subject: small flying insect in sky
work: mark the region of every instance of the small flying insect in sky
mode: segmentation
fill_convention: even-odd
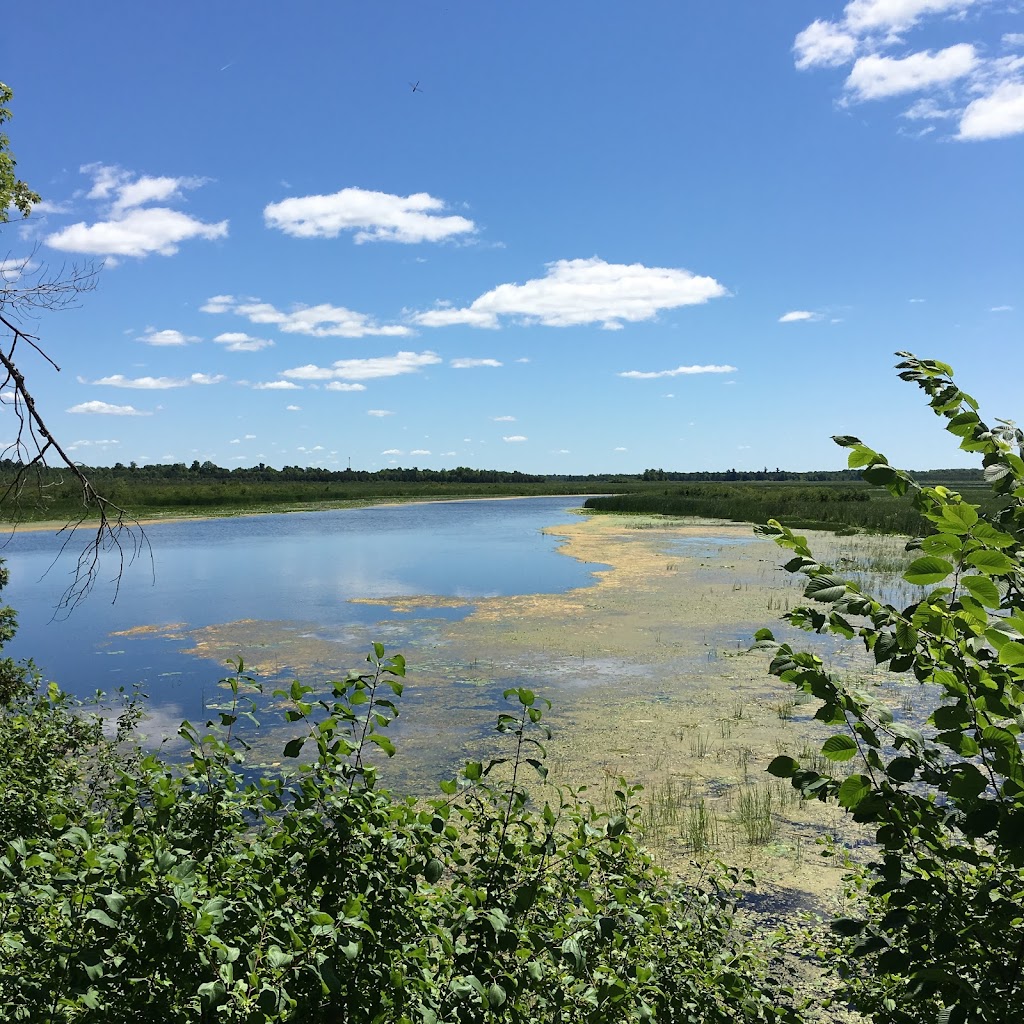
[[[416,81],[415,83],[411,82],[409,83],[412,92],[424,92],[420,87],[420,82]]]

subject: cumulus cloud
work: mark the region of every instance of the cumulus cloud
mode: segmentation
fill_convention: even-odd
[[[341,392],[357,392],[366,390],[365,385],[357,383],[350,383],[333,380],[325,385],[325,390]]]
[[[293,237],[306,238],[334,238],[344,231],[355,231],[354,241],[358,244],[368,241],[389,241],[409,244],[427,241],[438,241],[475,232],[474,222],[462,216],[443,214],[447,203],[426,193],[401,196],[351,187],[332,194],[289,198],[265,207],[264,216],[267,227],[277,229]]]
[[[81,448],[90,447],[100,447],[104,448],[119,445],[120,441],[116,439],[111,439],[91,440],[84,439],[77,440],[67,446],[69,451],[73,451]]]
[[[385,450],[380,454],[390,456],[403,454],[401,450],[395,449],[394,448]]]
[[[997,306],[991,307],[990,312],[1006,312],[1013,311],[1014,307],[1011,305],[999,305]]]
[[[301,407],[297,405],[286,405],[286,411],[294,412],[295,411],[301,411]]]
[[[634,370],[620,372],[617,376],[634,379],[652,379],[666,377],[674,377],[684,375],[733,373],[737,371],[736,367],[729,365],[684,365],[676,368],[657,371],[640,371]]]
[[[369,409],[366,414],[372,417],[381,418],[394,415],[394,412],[390,410],[378,409]]]
[[[453,358],[449,364],[452,368],[459,369],[482,367],[502,367],[502,362],[492,358]]]
[[[821,313],[803,310],[795,310],[786,313],[779,317],[778,323],[805,322],[819,321],[822,317]]]
[[[65,411],[74,414],[95,414],[125,416],[144,416],[151,415],[151,412],[137,410],[132,405],[115,405],[101,401],[94,400],[81,403],[71,407]]]
[[[426,455],[428,456],[432,454],[430,450],[422,449],[415,449],[411,450],[409,454],[414,456],[419,455],[421,456]]]
[[[287,378],[302,380],[347,380],[358,381],[418,372],[425,367],[443,362],[439,356],[431,351],[421,352],[400,351],[391,356],[345,359],[336,361],[327,368],[311,364],[284,370],[281,375]]]
[[[259,382],[252,385],[253,389],[258,390],[295,390],[300,389],[300,386],[285,380],[277,380],[279,381]]]
[[[727,294],[725,287],[711,277],[698,276],[681,269],[615,264],[594,257],[587,259],[560,260],[547,264],[546,276],[518,284],[502,284],[482,295],[465,308],[443,307],[417,314],[413,317],[414,323],[430,327],[458,324],[497,329],[503,316],[518,318],[523,322],[562,327],[598,323],[607,329],[619,329],[625,322],[638,322],[652,319],[661,311],[704,302]]]
[[[812,24],[798,34],[794,42],[793,49],[797,68],[802,69],[825,66],[832,67],[844,65],[852,60],[857,48],[857,38],[833,23],[816,19]]]
[[[295,305],[290,312],[281,311],[271,304],[255,299],[237,299],[232,296],[221,295],[212,297],[201,307],[201,311],[212,313],[232,313],[246,318],[253,324],[276,326],[283,333],[297,333],[315,337],[406,336],[413,332],[405,325],[381,325],[369,316],[346,308],[325,303],[313,306]]]
[[[1001,138],[1024,133],[1024,81],[1007,81],[997,86],[990,94],[974,100],[967,106],[960,121],[958,138],[964,140],[984,140]]]
[[[849,0],[837,21],[817,19],[796,35],[792,48],[797,69],[851,67],[843,88],[843,103],[877,101],[914,92],[929,93],[901,114],[904,118],[934,122],[959,118],[959,129],[954,138],[964,141],[980,141],[1024,134],[1024,58],[1012,55],[988,57],[988,40],[958,42],[937,51],[908,47],[909,34],[927,20],[959,21],[966,27],[957,30],[965,34],[979,19],[966,20],[963,16],[972,10],[981,12],[997,7],[986,0]],[[1024,46],[1024,33],[1004,33],[1001,41],[1005,48]],[[933,123],[914,133],[918,139],[936,132],[939,125]]]
[[[201,341],[200,337],[188,336],[177,330],[170,329],[158,330],[152,327],[147,327],[142,335],[135,340],[156,347],[162,347],[183,346],[193,342]]]
[[[516,422],[516,416],[506,415],[500,416],[492,417],[493,421],[498,422]]]
[[[519,435],[511,435],[509,436],[503,436],[502,441],[509,443],[515,443],[524,442],[528,440],[527,436]]]
[[[231,352],[248,352],[259,351],[274,345],[273,340],[253,337],[243,332],[225,332],[213,338],[213,342],[225,345],[225,350]]]
[[[60,251],[98,256],[142,258],[153,253],[167,256],[175,254],[182,242],[195,238],[211,240],[227,237],[228,220],[209,223],[169,207],[146,205],[154,202],[165,203],[179,198],[184,190],[197,188],[207,181],[196,177],[168,177],[138,176],[121,168],[97,164],[82,166],[81,171],[91,176],[94,182],[85,197],[102,202],[101,218],[91,223],[81,221],[45,236],[45,244]]]
[[[95,385],[148,390],[160,390],[186,387],[191,384],[200,385],[208,385],[220,383],[226,378],[222,375],[212,375],[200,373],[195,373],[186,378],[156,377],[147,376],[135,378],[130,378],[117,374],[101,378],[91,382],[81,381]]]
[[[948,84],[969,75],[979,65],[974,45],[962,43],[953,45],[937,52],[925,51],[913,53],[905,57],[890,57],[872,54],[859,58],[854,65],[845,84],[846,91],[859,100],[874,100]]]

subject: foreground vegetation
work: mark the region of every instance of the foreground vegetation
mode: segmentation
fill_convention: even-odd
[[[38,1021],[441,1022],[797,1021],[829,1019],[839,1003],[886,1024],[1019,1021],[1024,1013],[1024,522],[1024,434],[1011,424],[985,425],[944,364],[904,356],[900,375],[920,385],[966,451],[980,453],[995,501],[979,506],[944,486],[922,486],[855,437],[836,438],[870,485],[907,498],[927,525],[903,579],[919,589],[905,609],[877,600],[815,558],[806,540],[776,519],[766,528],[790,554],[786,569],[805,576],[808,605],[786,614],[789,624],[861,645],[881,667],[917,678],[932,705],[923,728],[899,720],[871,693],[852,688],[815,655],[760,630],[755,647],[772,651],[771,671],[818,707],[816,718],[838,730],[803,762],[781,754],[765,767],[806,799],[833,801],[875,830],[877,856],[850,876],[857,899],[827,934],[787,940],[749,933],[735,913],[741,879],[724,868],[703,867],[684,884],[659,872],[642,848],[637,788],[620,779],[609,808],[592,806],[583,790],[554,790],[546,784],[544,702],[525,687],[506,692],[512,707],[497,718],[508,749],[491,762],[470,762],[429,801],[408,800],[379,786],[372,758],[394,752],[387,731],[402,691],[405,662],[375,645],[366,670],[315,694],[300,682],[274,694],[296,732],[282,752],[289,769],[248,764],[244,729],[255,705],[242,663],[226,682],[230,699],[209,723],[181,725],[189,753],[179,762],[130,747],[134,709],[124,709],[114,738],[59,691],[8,660],[0,671],[0,1000],[8,1019]],[[778,954],[812,956],[808,969],[833,973],[832,998],[802,1007],[781,977]],[[0,641],[14,632],[13,612],[0,611]]]

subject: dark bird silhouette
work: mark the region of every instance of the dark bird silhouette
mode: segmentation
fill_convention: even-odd
[[[411,82],[409,83],[412,92],[424,92],[420,87],[419,81],[414,82],[416,83]]]

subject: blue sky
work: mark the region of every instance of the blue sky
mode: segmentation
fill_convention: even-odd
[[[730,4],[488,2],[79,4],[56,0],[42,17],[24,5],[5,15],[0,75],[16,92],[8,132],[20,173],[45,199],[28,221],[5,226],[0,251],[9,285],[26,259],[51,268],[90,258],[104,264],[97,292],[35,324],[61,373],[23,351],[23,369],[51,428],[86,464],[210,460],[222,465],[472,466],[556,472],[842,467],[830,434],[854,433],[910,468],[971,464],[891,366],[896,348],[950,361],[989,417],[1020,414],[1020,328],[1024,297],[1024,7],[1005,0],[852,0],[848,3],[742,0]],[[0,432],[13,433],[11,414],[0,412]]]

